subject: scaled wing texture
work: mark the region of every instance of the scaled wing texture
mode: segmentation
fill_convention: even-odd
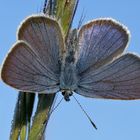
[[[25,91],[34,92],[38,92],[53,93],[59,91],[59,87],[60,67],[59,60],[61,57],[64,50],[64,44],[62,34],[59,25],[54,19],[48,18],[42,15],[42,16],[35,15],[35,16],[28,17],[21,25],[19,28],[17,36],[18,40],[8,54],[3,65],[1,76],[4,82],[13,87],[20,90]]]
[[[78,34],[78,43],[76,54],[76,69],[78,79],[77,86],[75,92],[86,97],[96,98],[115,99],[131,100],[132,99],[140,99],[140,58],[132,53],[122,54],[128,44],[129,38],[129,33],[127,29],[122,25],[115,20],[105,18],[107,19],[98,19],[90,22],[82,26]],[[15,43],[5,59],[1,72],[1,77],[4,82],[9,85],[19,90],[31,92],[52,93],[58,92],[60,89],[61,61],[63,59],[65,51],[65,45],[61,28],[56,20],[47,17],[42,15],[35,15],[27,18],[21,25],[18,30],[17,38],[17,42]]]
[[[118,99],[128,100],[133,99],[140,99],[140,58],[135,55],[130,53],[126,54],[123,54],[124,49],[126,48],[129,40],[129,33],[126,28],[117,22],[111,19],[100,19],[91,22],[83,26],[79,32],[79,50],[77,54],[77,66],[79,78],[78,83],[78,87],[76,91],[79,94],[88,97],[95,98]]]

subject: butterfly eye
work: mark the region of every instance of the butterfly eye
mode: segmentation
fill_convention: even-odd
[[[61,91],[62,95],[64,96],[65,95],[65,91]]]
[[[72,96],[73,94],[74,93],[70,92],[69,96]]]

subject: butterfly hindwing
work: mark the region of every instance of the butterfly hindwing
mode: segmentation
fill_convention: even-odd
[[[61,64],[61,60],[63,56],[64,48],[63,33],[62,35],[61,29],[58,23],[55,19],[49,18],[44,15],[35,15],[27,18],[20,26],[18,30],[17,38],[18,40],[17,42],[11,50],[7,57],[5,61],[2,69],[1,76],[4,82],[20,90],[26,91],[37,92],[41,92],[45,91],[46,93],[50,93],[58,91],[59,87],[58,87],[60,82],[59,81],[61,70],[60,72]]]
[[[59,87],[58,86],[59,80],[53,77],[52,77],[50,72],[44,65],[35,53],[29,46],[26,42],[22,41],[18,41],[13,47],[6,58],[2,69],[1,76],[4,82],[13,87],[17,89],[22,91],[37,92],[43,92],[50,93],[58,91]]]
[[[136,99],[140,99],[140,58],[133,54],[125,54],[111,63],[104,66],[94,71],[92,69],[89,72],[82,75],[81,76],[78,83],[78,87],[76,91],[78,93],[84,96],[90,97],[93,98],[97,98],[116,99],[121,99],[125,100]]]

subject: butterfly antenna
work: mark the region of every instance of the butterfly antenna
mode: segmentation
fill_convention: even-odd
[[[72,23],[76,13],[78,7],[79,1],[80,0],[77,0],[75,5],[73,14],[71,20],[70,24],[71,22],[70,29],[72,24]]]
[[[56,11],[56,0],[45,0],[43,8],[43,13],[46,14],[50,16],[54,16]]]
[[[50,118],[50,117],[55,110],[56,110],[63,100],[65,98],[61,98],[59,102],[58,102],[56,106],[54,106],[54,105],[56,101],[57,96],[56,98],[55,96],[55,101],[54,101],[49,113],[48,119],[45,120],[43,124],[44,124],[43,133],[44,133],[47,125]]]
[[[95,129],[97,130],[97,128],[95,124],[87,113],[84,109],[80,103],[76,98],[74,95],[72,95],[75,100],[81,109],[87,117],[90,122]]]
[[[80,30],[79,29],[82,25],[85,18],[86,17],[84,9],[83,10],[78,24],[78,28],[76,29]]]
[[[50,115],[56,110],[63,100],[65,98],[61,98],[59,102],[58,102],[56,106],[54,106],[50,112],[50,114],[48,115]]]
[[[47,4],[48,0],[45,0],[43,8],[43,13],[46,14],[47,10],[46,11],[47,7]]]

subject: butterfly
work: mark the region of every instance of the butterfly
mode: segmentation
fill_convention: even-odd
[[[8,85],[21,91],[49,94],[55,93],[61,91],[66,101],[70,101],[70,96],[75,93],[92,98],[115,99],[127,100],[136,99],[140,99],[140,57],[130,53],[123,53],[129,42],[130,34],[127,28],[115,20],[110,18],[103,18],[91,21],[82,26],[80,29],[74,29],[70,31],[67,41],[65,39],[59,22],[52,18],[41,15],[34,15],[26,18],[21,24],[17,33],[17,41],[9,52],[2,66],[1,75],[2,80]]]

